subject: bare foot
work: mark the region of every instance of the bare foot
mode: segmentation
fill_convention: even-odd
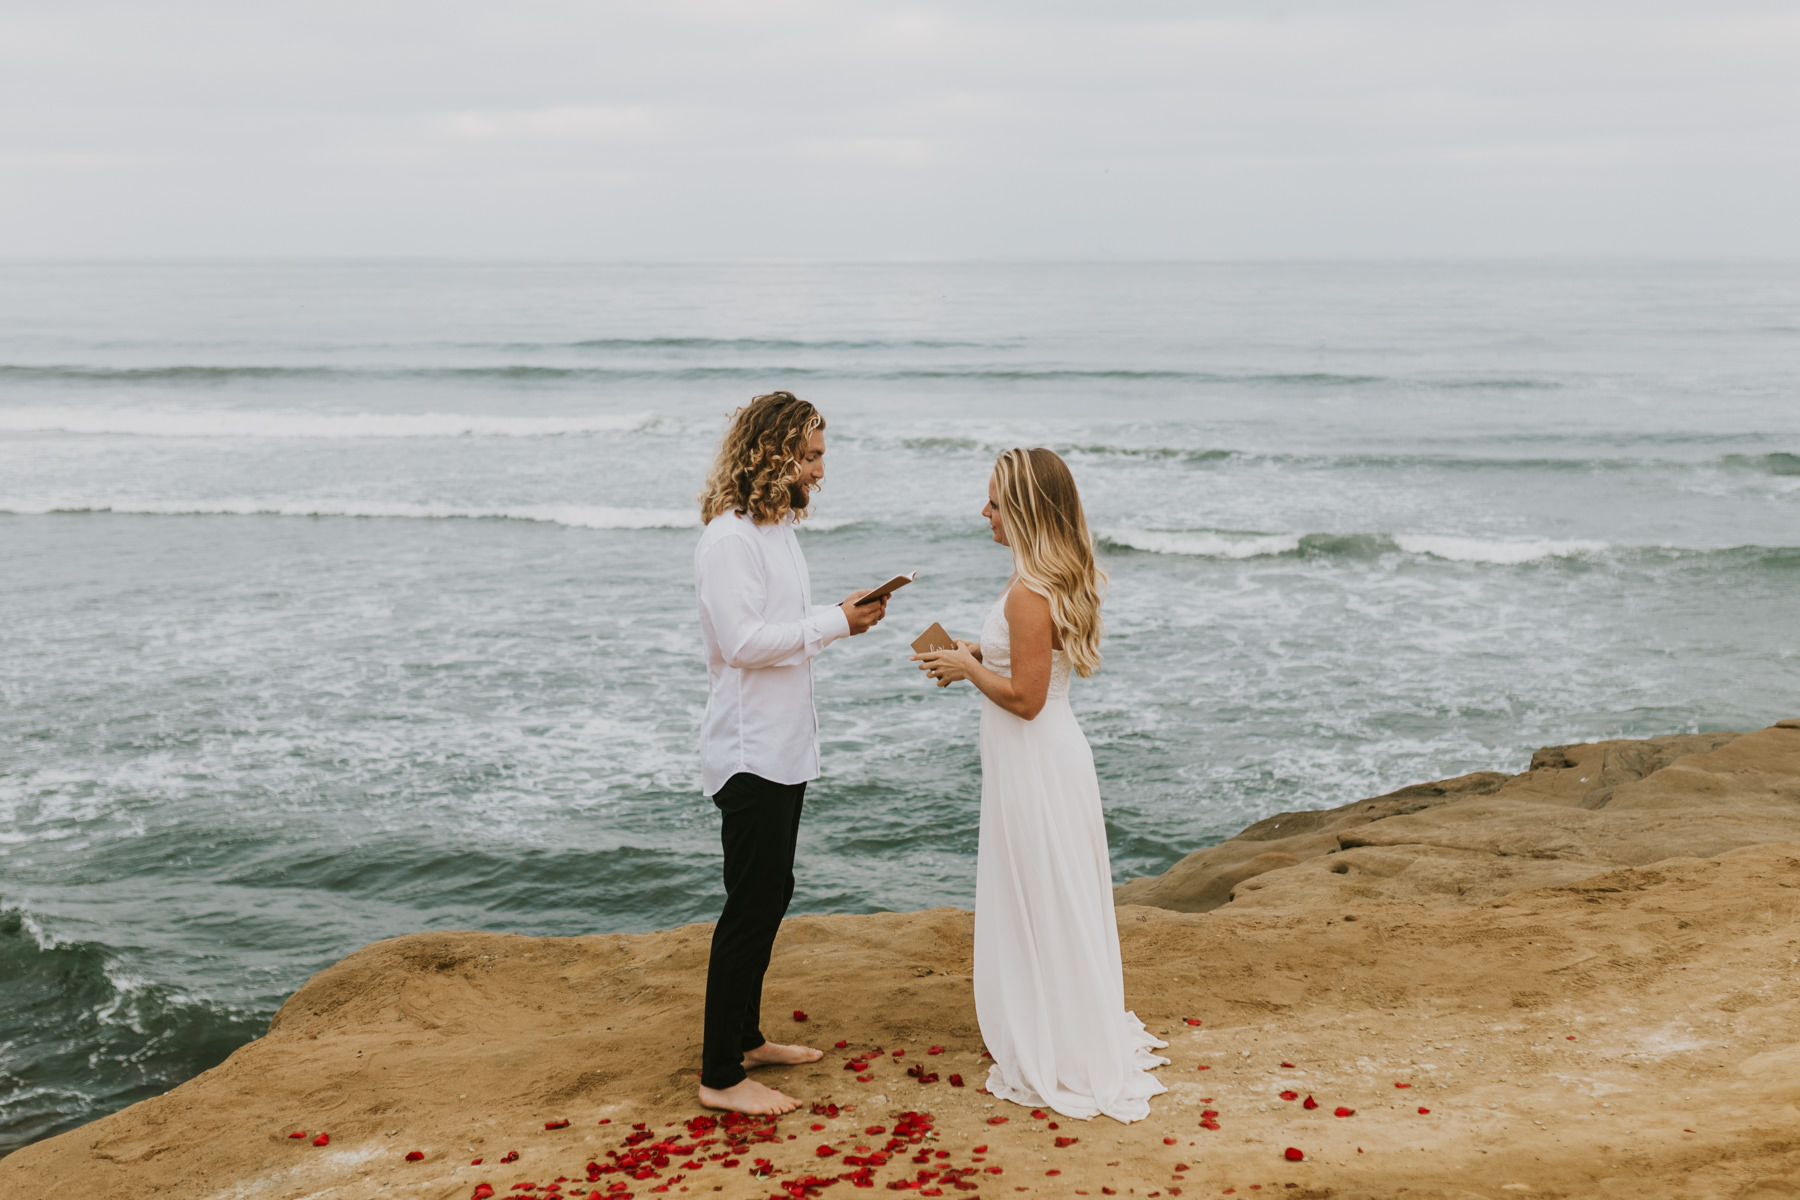
[[[800,1107],[800,1101],[752,1080],[746,1079],[728,1089],[714,1089],[702,1086],[698,1090],[698,1098],[701,1105],[708,1108],[738,1112],[753,1115],[782,1115]]]
[[[805,1046],[782,1044],[765,1041],[762,1045],[744,1055],[742,1064],[746,1069],[766,1065],[799,1065],[818,1061],[824,1056],[821,1050]]]

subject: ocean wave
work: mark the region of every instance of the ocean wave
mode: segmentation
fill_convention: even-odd
[[[1407,553],[1460,562],[1515,565],[1551,558],[1585,557],[1600,554],[1610,548],[1602,541],[1538,539],[1502,540],[1436,535],[1395,535],[1394,540],[1399,549]]]
[[[253,498],[212,500],[69,499],[25,500],[0,498],[0,511],[20,515],[103,513],[154,516],[264,516],[333,518],[452,520],[504,520],[555,524],[576,528],[616,530],[699,527],[698,512],[687,509],[628,508],[574,505],[529,505],[489,508],[417,503],[350,500],[279,501]]]
[[[1440,379],[1323,372],[1231,372],[1172,367],[1082,366],[1050,364],[1008,366],[991,364],[867,365],[852,363],[637,363],[564,365],[505,362],[467,365],[315,364],[212,364],[112,365],[76,363],[0,364],[0,382],[79,385],[221,387],[241,383],[395,380],[513,384],[641,381],[776,380],[782,377],[863,379],[880,381],[1063,382],[1163,382],[1202,386],[1350,388],[1387,384],[1430,390],[1558,388],[1554,381],[1497,378]],[[797,343],[695,339],[615,342],[599,340],[566,344],[573,349],[619,348],[861,350],[914,346],[947,347],[958,343]]]
[[[366,439],[479,437],[520,438],[596,435],[644,431],[660,423],[654,413],[597,414],[531,417],[444,413],[421,414],[270,412],[236,410],[30,407],[0,409],[0,433],[56,433],[150,437],[296,439]]]
[[[1800,454],[1785,452],[1772,452],[1760,455],[1728,455],[1721,461],[1727,466],[1764,472],[1779,476],[1800,476]]]
[[[1168,530],[1119,528],[1104,531],[1101,541],[1116,548],[1159,554],[1221,559],[1245,559],[1289,555],[1328,558],[1369,558],[1393,552],[1458,562],[1500,565],[1517,565],[1547,559],[1597,555],[1610,549],[1605,542],[1582,540],[1522,539],[1491,539],[1438,535],[1341,534],[1319,533],[1301,534],[1214,530]]]
[[[18,907],[0,908],[0,1012],[0,1045],[9,1048],[0,1075],[0,1155],[166,1090],[223,1060],[231,1051],[261,1033],[267,1018],[133,976],[110,949],[89,942],[60,940],[48,934],[30,913]]]
[[[1186,531],[1115,529],[1103,533],[1101,540],[1115,547],[1160,554],[1215,558],[1240,559],[1295,553],[1301,548],[1302,535],[1236,533],[1207,530]]]
[[[192,500],[96,499],[0,499],[0,513],[22,516],[101,514],[144,516],[267,516],[309,518],[518,521],[594,530],[690,529],[701,526],[697,510],[576,505],[530,505],[487,507],[356,500],[277,500],[253,498]],[[854,519],[811,516],[800,529],[824,534],[857,525]]]

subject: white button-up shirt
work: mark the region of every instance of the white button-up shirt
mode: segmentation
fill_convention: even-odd
[[[789,515],[773,524],[759,525],[746,516],[727,511],[708,523],[695,550],[695,574],[702,632],[709,668],[709,696],[701,731],[703,794],[713,796],[735,773],[748,772],[780,784],[798,784],[820,776],[820,754],[811,660],[834,640],[850,635],[848,620],[838,605],[812,605],[809,573]]]

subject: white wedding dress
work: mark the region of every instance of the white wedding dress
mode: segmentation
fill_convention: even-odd
[[[1047,703],[1035,720],[1025,721],[983,698],[980,737],[983,772],[974,939],[974,991],[980,1031],[994,1060],[986,1086],[997,1097],[1083,1119],[1102,1114],[1126,1123],[1148,1117],[1148,1099],[1167,1090],[1149,1071],[1169,1061],[1151,1051],[1163,1046],[1125,1006],[1108,849],[1092,752],[1069,705],[1070,662],[1064,651],[1054,650]],[[986,617],[981,638],[983,664],[1002,675],[1010,675],[1010,641],[1003,596]]]

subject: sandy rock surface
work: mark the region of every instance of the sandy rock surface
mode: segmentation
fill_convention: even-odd
[[[969,989],[971,916],[961,911],[796,918],[785,924],[768,980],[766,1032],[826,1048],[821,1064],[759,1072],[812,1106],[769,1125],[697,1122],[698,1019],[710,928],[562,939],[467,933],[424,933],[375,944],[320,973],[284,1005],[266,1036],[176,1090],[0,1160],[0,1197],[268,1199],[412,1197],[601,1197],[851,1195],[1220,1197],[1800,1197],[1800,721],[1756,733],[1550,749],[1524,775],[1465,776],[1335,811],[1277,817],[1121,893],[1171,904],[1120,908],[1128,1002],[1172,1044],[1150,1120],[1133,1126],[1040,1115],[981,1093],[985,1070]]]

